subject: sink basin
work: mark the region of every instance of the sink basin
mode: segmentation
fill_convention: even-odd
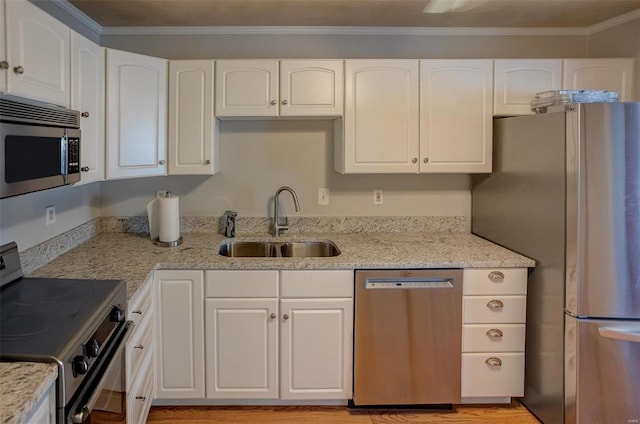
[[[311,241],[307,242],[289,242],[283,243],[280,247],[280,252],[283,257],[327,257],[338,256],[340,252],[336,245],[332,242],[318,241]]]
[[[330,241],[305,241],[283,242],[273,242],[267,241],[263,242],[245,241],[228,241],[220,245],[219,252],[220,255],[230,257],[328,257],[340,255],[340,251],[334,243]]]

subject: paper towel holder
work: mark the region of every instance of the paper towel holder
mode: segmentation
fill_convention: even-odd
[[[153,243],[158,246],[165,247],[175,247],[181,245],[183,241],[183,237],[181,235],[177,240],[173,241],[163,242],[165,241],[160,241],[158,237],[153,240]]]

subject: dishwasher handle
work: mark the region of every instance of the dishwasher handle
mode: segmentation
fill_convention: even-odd
[[[365,289],[439,289],[454,288],[454,278],[430,277],[401,277],[397,278],[366,278],[364,282]]]

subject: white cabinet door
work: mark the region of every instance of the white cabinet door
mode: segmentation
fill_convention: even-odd
[[[633,97],[632,87],[633,81],[633,59],[614,59],[568,59],[564,61],[563,84],[563,89],[599,90],[614,91],[620,93],[620,101],[631,101]]]
[[[343,155],[342,159],[336,161],[336,171],[346,173],[418,173],[419,135],[418,60],[346,60],[345,65],[345,93],[344,138],[342,150],[336,153]]]
[[[166,156],[167,74],[167,60],[115,50],[107,48],[107,179],[166,175]]]
[[[562,83],[562,59],[505,59],[494,61],[494,115],[500,116],[523,115],[535,114],[531,110],[530,104],[536,93],[561,89]]]
[[[214,112],[214,60],[191,60],[189,61],[171,61],[169,65],[169,126],[168,147],[169,174],[176,175],[212,175],[218,171],[217,127]]]
[[[277,334],[278,320],[277,299],[261,298],[228,299],[208,298],[205,300],[206,318],[206,342],[207,398],[216,399],[278,399],[278,367]]]
[[[56,401],[55,384],[53,384],[46,392],[42,399],[38,403],[30,413],[30,416],[23,422],[27,424],[56,424]]]
[[[420,172],[457,172],[461,173],[490,172],[492,160],[493,78],[493,62],[489,60],[420,60],[420,71],[421,98],[420,107]]]
[[[280,315],[283,323],[281,333],[281,399],[350,399],[352,395],[352,354],[353,332],[353,299],[282,299],[280,305]]]
[[[344,76],[342,60],[281,60],[280,65],[280,116],[340,116],[343,112],[343,82]]]
[[[9,93],[25,97],[68,107],[70,103],[70,29],[65,25],[26,0],[12,0],[6,2],[6,37],[7,53],[9,66],[7,87]]]
[[[204,336],[203,289],[203,271],[172,271],[164,270],[154,272],[154,309],[156,348],[156,396],[162,399],[183,398],[205,398]]]
[[[72,32],[71,41],[71,72],[72,76],[71,95],[71,108],[81,112],[80,124],[81,128],[81,181],[75,185],[104,180],[104,129],[105,115],[104,111],[105,89],[105,49],[75,32]]]
[[[216,62],[216,116],[220,117],[243,116],[278,116],[278,60],[222,60]]]
[[[0,92],[6,92],[7,86],[6,87],[9,66],[8,59],[6,53],[6,39],[5,34],[6,30],[5,21],[5,0],[0,0]]]

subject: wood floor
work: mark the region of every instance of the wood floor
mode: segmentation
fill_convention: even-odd
[[[539,422],[528,410],[515,401],[512,405],[488,406],[477,406],[473,405],[457,406],[451,411],[419,409],[409,410],[350,409],[346,407],[286,406],[280,407],[266,406],[252,407],[248,406],[218,407],[211,406],[193,407],[180,407],[172,406],[152,407],[146,424],[226,424],[245,423],[268,424],[363,424],[442,423],[470,424],[480,423],[503,424],[539,424]]]

